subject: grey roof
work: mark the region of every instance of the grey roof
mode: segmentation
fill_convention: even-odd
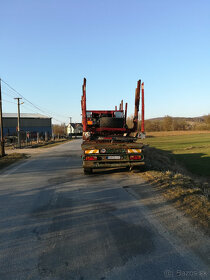
[[[38,119],[42,118],[47,119],[45,118],[50,119],[51,117],[39,114],[23,113],[21,113],[20,116],[22,118],[37,118],[35,119],[39,118]],[[17,118],[17,113],[3,113],[3,118]]]

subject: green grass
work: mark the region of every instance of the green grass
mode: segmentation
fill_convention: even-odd
[[[162,150],[166,151],[174,156],[177,161],[184,165],[186,169],[196,175],[205,176],[210,177],[210,133],[206,134],[181,135],[171,136],[156,136],[147,138],[144,140],[144,144],[149,144],[149,146]]]

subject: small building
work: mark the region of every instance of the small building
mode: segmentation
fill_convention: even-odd
[[[76,135],[82,135],[83,129],[82,123],[69,123],[67,127],[67,135],[73,135],[71,134]]]
[[[21,113],[20,116],[20,131],[25,132],[36,133],[40,133],[40,135],[45,135],[45,133],[48,133],[48,135],[52,135],[52,125],[51,118],[47,116],[39,114],[35,114]],[[4,136],[12,136],[17,135],[17,123],[18,125],[17,113],[3,113],[3,126]]]

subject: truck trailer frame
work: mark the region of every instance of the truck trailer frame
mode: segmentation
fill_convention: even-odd
[[[126,167],[129,168],[140,167],[145,166],[143,148],[143,144],[139,142],[139,138],[145,138],[144,123],[144,83],[141,83],[141,79],[137,83],[137,87],[135,93],[135,106],[133,122],[133,127],[129,129],[126,123],[127,117],[127,110],[128,104],[126,103],[123,109],[123,99],[121,102],[118,110],[116,105],[114,110],[86,110],[86,79],[84,78],[82,89],[83,92],[81,101],[82,113],[83,135],[83,142],[81,146],[83,153],[82,157],[83,163],[84,173],[92,173],[92,169],[97,169]],[[140,99],[140,91],[142,99],[141,126],[141,130],[138,132],[138,119]]]

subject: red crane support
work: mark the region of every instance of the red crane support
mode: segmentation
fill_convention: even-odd
[[[134,123],[133,130],[135,132],[137,132],[138,124],[138,114],[139,110],[140,94],[141,81],[140,79],[137,83],[137,86],[135,94],[135,108],[133,122]]]
[[[145,131],[145,127],[144,123],[145,119],[144,116],[145,118],[144,113],[144,83],[142,83],[142,117],[141,128],[141,132],[144,133]]]
[[[125,124],[126,126],[127,116],[127,111],[128,103],[126,103],[125,106]]]
[[[86,132],[87,130],[87,124],[86,109],[86,78],[84,78],[84,80],[82,88],[83,92],[82,99],[82,120],[83,128],[83,132]]]

